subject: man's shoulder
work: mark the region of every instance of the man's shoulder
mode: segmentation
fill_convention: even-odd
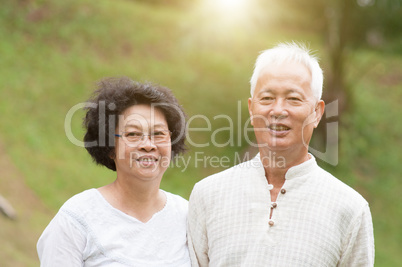
[[[344,181],[336,177],[332,174],[320,167],[319,167],[316,179],[318,179],[320,186],[325,188],[330,192],[332,196],[336,197],[337,201],[340,203],[344,202],[353,205],[359,205],[357,206],[367,205],[367,202],[361,194],[349,185]]]
[[[255,168],[251,165],[251,161],[243,162],[227,169],[216,173],[206,177],[195,184],[191,193],[189,202],[190,207],[197,203],[196,206],[200,207],[200,203],[204,203],[206,205],[212,205],[216,204],[216,201],[221,200],[230,195],[239,188],[243,188],[247,182],[249,177],[253,176],[253,172],[255,172]]]
[[[248,175],[252,175],[259,167],[258,162],[254,157],[253,159],[240,163],[222,171],[218,172],[206,177],[198,182],[196,185],[199,187],[207,187],[212,186],[215,188],[220,186],[218,185],[224,185],[228,182],[232,183],[240,180]]]

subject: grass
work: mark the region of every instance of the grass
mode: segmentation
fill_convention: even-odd
[[[115,173],[94,165],[84,149],[74,145],[67,139],[64,127],[67,112],[75,105],[86,100],[91,92],[95,81],[106,76],[128,76],[141,81],[149,80],[170,87],[178,98],[190,118],[196,115],[205,116],[211,123],[211,131],[191,131],[191,141],[210,144],[201,148],[191,146],[184,159],[189,161],[189,167],[176,166],[168,170],[162,182],[162,188],[187,198],[195,182],[225,167],[214,167],[213,156],[229,158],[229,165],[234,165],[234,155],[248,148],[241,130],[248,120],[247,101],[249,93],[248,81],[258,52],[280,41],[293,39],[310,40],[313,50],[324,51],[318,36],[288,29],[284,30],[258,13],[253,21],[243,21],[231,28],[199,11],[161,5],[149,5],[140,1],[115,1],[99,0],[95,4],[90,0],[52,1],[48,0],[24,1],[6,0],[0,12],[0,35],[4,37],[0,44],[1,62],[0,87],[1,136],[6,152],[23,175],[26,183],[54,213],[72,195],[88,188],[100,186],[113,181]],[[399,177],[401,156],[397,148],[401,144],[402,125],[397,119],[402,84],[400,71],[402,59],[400,55],[387,55],[367,50],[360,50],[350,53],[347,81],[352,86],[356,101],[353,112],[341,118],[343,127],[340,131],[340,154],[338,166],[323,165],[342,180],[357,189],[370,202],[374,221],[376,244],[376,266],[396,266],[401,260],[401,198],[397,191],[401,184]],[[83,133],[81,126],[82,111],[78,111],[71,119],[72,132],[77,139],[82,139]],[[17,249],[5,252],[9,258],[20,258],[23,265],[32,258],[24,258]],[[241,142],[222,147],[214,147],[211,142],[223,144],[232,136]],[[192,120],[190,128],[207,127],[206,121],[201,118]],[[199,156],[209,158],[206,164],[196,161]],[[225,131],[213,132],[222,127],[232,127]]]

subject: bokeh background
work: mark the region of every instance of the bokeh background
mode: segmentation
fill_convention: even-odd
[[[188,198],[195,183],[206,176],[225,168],[195,162],[195,152],[204,157],[227,157],[234,163],[233,155],[252,151],[240,129],[248,123],[247,100],[249,96],[249,80],[257,54],[281,41],[299,41],[308,43],[320,58],[325,72],[325,100],[329,103],[338,100],[338,114],[322,122],[311,144],[316,150],[326,152],[326,123],[335,122],[339,125],[337,166],[320,161],[320,165],[357,190],[369,201],[373,215],[376,250],[376,266],[398,266],[402,260],[402,152],[402,128],[400,104],[402,100],[402,0],[197,0],[192,1],[178,0],[69,0],[63,1],[41,0],[0,0],[0,193],[18,212],[15,220],[0,215],[0,266],[39,266],[35,245],[41,233],[60,207],[70,196],[89,188],[98,187],[111,182],[116,175],[107,169],[94,165],[84,149],[71,143],[65,134],[65,116],[73,106],[86,100],[93,89],[96,81],[107,76],[128,76],[136,80],[159,83],[172,89],[190,118],[195,116],[208,118],[211,123],[210,131],[191,131],[190,138],[195,143],[210,143],[202,148],[189,145],[189,150],[185,157],[191,161],[186,170],[177,166],[168,170],[163,179],[162,188]],[[84,135],[81,126],[83,111],[77,111],[71,119],[72,132],[78,140]],[[225,144],[232,136],[236,142],[218,146],[212,145],[211,135],[215,130],[231,126],[219,115],[233,118],[233,131],[219,131],[214,135],[215,141]],[[206,120],[196,118],[190,123],[193,128],[208,128]]]

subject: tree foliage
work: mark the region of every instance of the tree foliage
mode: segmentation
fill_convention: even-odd
[[[293,0],[283,0],[282,6],[286,12],[283,18],[286,23],[306,29],[307,28],[324,36],[329,36],[334,31],[344,39],[349,44],[378,46],[380,40],[375,41],[373,35],[375,31],[377,38],[381,38],[382,42],[400,40],[402,35],[401,28],[402,30],[402,0],[311,0],[307,1]],[[286,16],[286,13],[291,14],[291,16]]]
[[[326,73],[326,89],[324,94],[324,98],[327,102],[337,99],[339,103],[340,114],[351,106],[353,99],[347,84],[345,82],[344,68],[346,57],[346,49],[365,46],[380,49],[393,42],[402,42],[402,0],[311,0],[307,1],[293,0],[285,0],[281,2],[282,8],[286,11],[280,20],[288,26],[301,28],[304,30],[308,29],[313,32],[321,36],[322,40],[325,45],[328,61],[328,69]]]

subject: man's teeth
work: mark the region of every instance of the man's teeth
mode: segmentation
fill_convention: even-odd
[[[271,125],[269,128],[276,131],[284,131],[289,130],[289,127],[282,125]]]

